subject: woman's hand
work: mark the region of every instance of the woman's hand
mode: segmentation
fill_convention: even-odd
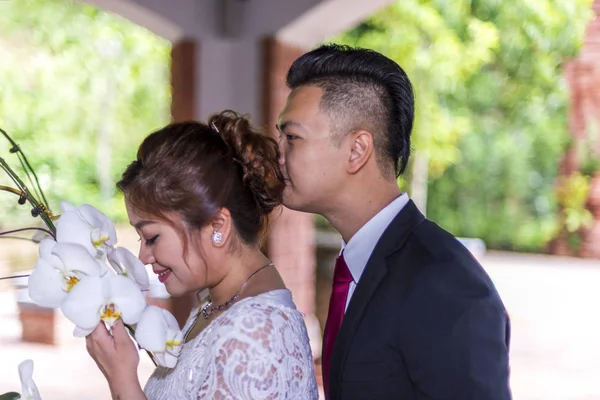
[[[145,399],[144,395],[137,376],[137,369],[139,362],[139,356],[137,348],[129,336],[121,319],[118,319],[111,329],[112,335],[108,331],[103,323],[100,323],[92,333],[86,337],[86,344],[87,350],[96,363],[99,368],[107,379],[113,399],[125,399],[130,400]]]

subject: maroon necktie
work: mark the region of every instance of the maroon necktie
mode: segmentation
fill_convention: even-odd
[[[334,271],[333,282],[328,314],[324,332],[324,341],[322,362],[323,368],[323,382],[326,398],[328,398],[329,378],[329,369],[331,357],[336,338],[343,320],[350,284],[354,280],[347,266],[342,254],[337,258]]]

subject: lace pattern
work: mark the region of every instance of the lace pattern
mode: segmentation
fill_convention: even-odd
[[[296,310],[289,290],[277,290],[249,298],[242,299],[216,318],[196,337],[184,345],[176,367],[172,369],[158,367],[146,383],[145,392],[148,400],[186,399],[277,400],[287,399],[302,400],[319,399],[311,352],[305,325],[301,314]],[[189,330],[200,309],[194,309],[183,330]]]

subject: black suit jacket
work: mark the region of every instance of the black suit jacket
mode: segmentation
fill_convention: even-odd
[[[424,399],[447,400],[504,400],[512,398],[509,387],[509,348],[510,326],[508,317],[502,302],[492,282],[481,266],[458,240],[422,215],[410,200],[388,227],[374,249],[349,304],[334,346],[330,366],[329,400],[377,399],[420,400]]]

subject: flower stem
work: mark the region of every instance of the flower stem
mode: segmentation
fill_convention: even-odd
[[[31,181],[30,171],[35,181],[35,185],[39,193],[44,205],[48,206],[48,202],[45,196],[38,179],[37,175],[34,170],[29,163],[26,156],[15,141],[10,137],[6,131],[0,129],[0,133],[8,140],[11,145],[11,153],[17,153],[24,169],[27,175]]]
[[[48,228],[52,233],[52,237],[55,237],[56,229],[52,221],[52,215],[46,206],[38,201],[14,171],[9,166],[4,159],[0,157],[0,166],[10,177],[20,191],[19,195],[23,195],[26,199],[38,213]],[[15,193],[13,189],[8,191]]]
[[[20,196],[22,195],[22,192],[14,188],[8,186],[0,185],[0,190],[9,192],[17,195]]]
[[[129,325],[124,323],[124,325],[134,339],[135,341],[135,330]],[[154,357],[152,353],[147,350],[145,350],[148,355],[153,363],[154,363],[155,367],[158,366],[157,362],[156,362]]]
[[[0,277],[0,280],[14,279],[18,278],[29,277],[29,274],[25,274],[23,275],[17,275],[2,277]]]
[[[21,228],[13,230],[6,231],[4,232],[0,232],[0,236],[26,231],[32,230],[41,231],[46,233],[52,237],[54,237],[54,236],[53,232],[43,228],[33,227],[29,227],[27,228]]]

